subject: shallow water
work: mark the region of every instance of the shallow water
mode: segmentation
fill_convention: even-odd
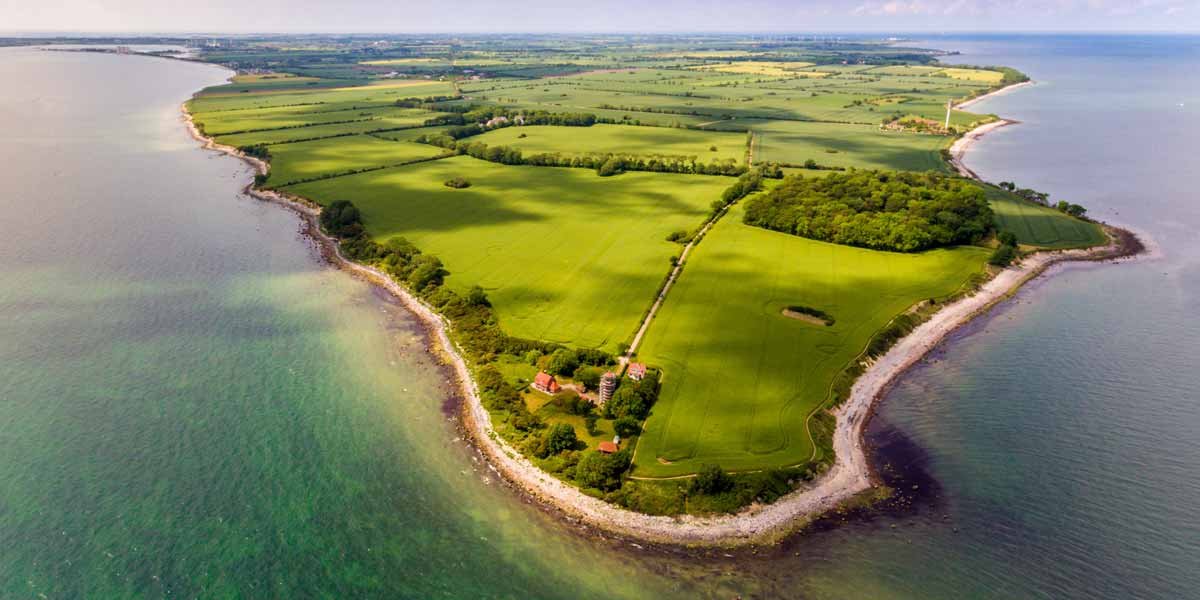
[[[886,456],[929,473],[916,509],[803,535],[780,548],[728,557],[676,557],[586,535],[530,506],[487,474],[447,417],[445,377],[425,352],[415,321],[365,284],[323,265],[288,211],[239,194],[250,173],[235,160],[198,150],[179,121],[178,104],[192,92],[226,77],[214,67],[145,58],[0,50],[0,78],[12,84],[0,97],[0,376],[0,597],[266,596],[570,598],[731,597],[1186,597],[1200,587],[1200,522],[1193,509],[1200,485],[1200,411],[1197,407],[1200,289],[1200,214],[1188,176],[1200,170],[1190,146],[1200,133],[1198,38],[975,38],[937,38],[926,45],[963,50],[962,62],[1015,64],[1043,83],[977,107],[1023,120],[975,145],[967,163],[987,178],[1013,180],[1086,205],[1097,215],[1152,233],[1166,257],[1154,262],[1073,268],[1030,288],[994,316],[971,328],[896,386],[873,426],[873,438],[904,448]]]

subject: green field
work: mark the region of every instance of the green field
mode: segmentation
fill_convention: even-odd
[[[761,124],[753,123],[752,128],[757,137],[754,157],[755,163],[770,162],[801,164],[810,159],[821,165],[831,166],[925,171],[930,170],[947,170],[939,151],[949,144],[949,137],[885,131],[874,125],[852,125],[787,121],[769,121]]]
[[[442,155],[447,151],[437,147],[412,142],[387,140],[365,135],[356,135],[304,142],[272,145],[270,149],[272,157],[269,185],[275,187],[310,179],[320,176],[355,171],[370,168],[397,165]]]
[[[704,162],[714,159],[744,160],[746,135],[742,133],[692,130],[675,128],[599,124],[589,127],[570,127],[536,126],[509,127],[492,131],[472,139],[488,144],[503,145],[520,148],[525,154],[548,153],[574,154],[603,153],[672,156],[693,156]]]
[[[247,72],[231,85],[207,89],[188,104],[197,122],[219,142],[235,146],[267,144],[273,169],[267,183],[326,205],[340,199],[354,203],[368,238],[381,243],[400,235],[444,264],[449,295],[423,280],[425,299],[470,298],[474,285],[485,289],[488,303],[469,302],[487,318],[458,321],[462,342],[483,322],[492,340],[510,336],[616,353],[635,333],[683,245],[665,240],[669,234],[696,230],[734,177],[635,172],[601,178],[593,169],[506,165],[463,156],[444,156],[442,147],[413,143],[416,137],[453,128],[463,142],[520,148],[525,157],[541,153],[694,157],[698,162],[745,161],[749,136],[754,164],[783,163],[811,178],[832,172],[798,168],[810,160],[820,167],[949,171],[940,153],[954,137],[885,130],[880,124],[908,115],[942,121],[947,101],[975,96],[997,86],[1011,71],[949,68],[924,51],[872,42],[781,41],[763,47],[707,39],[657,40],[595,36],[584,39],[410,39],[367,46],[352,39],[323,39],[287,52],[241,40],[207,56]],[[662,371],[662,391],[637,441],[632,476],[650,478],[687,476],[708,462],[736,472],[798,465],[797,474],[828,460],[825,437],[813,437],[811,418],[829,401],[831,387],[876,333],[915,304],[952,294],[981,274],[991,249],[972,246],[903,255],[828,244],[742,225],[737,205],[697,245],[645,337],[637,357]],[[588,448],[613,435],[614,420],[600,419],[596,435],[587,435],[584,417],[524,387],[557,349],[506,341],[471,357],[521,393],[532,422],[570,423]],[[989,187],[999,229],[1013,231],[1023,244],[1059,248],[1101,243],[1098,227]],[[512,118],[524,111],[587,113],[611,122],[590,127],[512,126],[484,132],[468,127],[501,112]],[[491,406],[499,434],[524,450],[542,434],[510,406]],[[687,500],[656,495],[647,506],[667,514],[689,511]],[[831,326],[782,313],[789,306],[822,311],[835,319]],[[991,116],[953,110],[950,125],[959,130]],[[560,453],[538,464],[566,465],[573,455]],[[420,109],[396,106],[405,98],[425,98]],[[713,497],[689,506],[727,506]],[[464,189],[444,185],[457,177],[470,181]],[[549,470],[572,482],[570,468]],[[346,248],[379,248],[357,239]],[[434,117],[453,126],[424,127]]]
[[[984,185],[988,199],[996,215],[996,221],[998,229],[1014,232],[1021,244],[1057,249],[1094,246],[1106,243],[1106,236],[1097,225],[1067,215],[1060,211],[1033,203],[1001,189]]]
[[[663,391],[648,420],[635,455],[635,477],[666,477],[693,473],[703,463],[715,463],[734,471],[788,466],[809,461],[814,448],[806,424],[809,415],[826,401],[834,377],[862,352],[871,336],[896,315],[925,300],[952,294],[983,267],[989,252],[984,248],[964,247],[911,254],[872,251],[814,241],[744,225],[736,206],[699,245],[649,330],[638,358],[664,369]],[[781,312],[789,305],[813,306],[834,316],[834,326],[823,326],[786,317]]]
[[[694,228],[732,180],[724,177],[633,172],[605,179],[586,169],[505,166],[461,156],[447,159],[293,186],[288,190],[323,203],[339,199],[351,200],[362,212],[367,230],[379,241],[401,234],[426,252],[439,256],[451,273],[446,283],[459,291],[478,284],[487,290],[505,330],[513,335],[611,351],[633,333],[669,268],[668,260],[680,247],[663,239],[671,231]],[[459,190],[442,185],[446,180],[459,176],[469,179],[472,187]]]

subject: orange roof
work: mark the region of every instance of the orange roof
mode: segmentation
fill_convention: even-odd
[[[616,453],[618,450],[618,446],[610,441],[603,441],[598,444],[598,450],[603,453]]]
[[[644,375],[646,371],[646,365],[643,363],[631,363],[628,370],[631,375]]]
[[[535,384],[541,386],[546,387],[550,385],[555,382],[554,377],[547,373],[543,371],[538,373],[535,378]]]

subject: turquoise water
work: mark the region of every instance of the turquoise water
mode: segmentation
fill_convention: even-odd
[[[0,50],[0,78],[11,83],[0,96],[0,486],[0,597],[162,597],[743,598],[1151,598],[1192,597],[1200,586],[1200,415],[1196,358],[1200,348],[1200,211],[1191,180],[1200,167],[1193,145],[1200,136],[1200,44],[1198,38],[1059,37],[937,38],[924,44],[963,51],[962,62],[1012,64],[1043,83],[981,106],[1024,121],[977,144],[967,162],[984,176],[1043,189],[1151,234],[1165,257],[1132,265],[1076,267],[1031,287],[993,316],[964,332],[896,386],[872,427],[872,439],[888,446],[885,459],[926,474],[915,509],[856,521],[753,554],[683,557],[605,540],[544,514],[495,480],[455,431],[444,375],[423,350],[423,335],[411,318],[365,284],[323,265],[290,212],[239,195],[250,173],[235,160],[198,150],[179,121],[178,104],[193,91],[226,77],[213,67],[144,58]]]

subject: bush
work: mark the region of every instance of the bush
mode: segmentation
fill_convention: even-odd
[[[1004,267],[1010,265],[1017,255],[1013,245],[1003,244],[995,250],[989,259],[989,264],[996,266]]]
[[[460,177],[455,177],[444,182],[444,185],[451,188],[460,189],[470,187],[471,183],[463,177],[459,176]]]
[[[733,478],[723,470],[717,464],[703,464],[697,475],[691,482],[689,489],[692,493],[703,494],[717,494],[730,490],[733,486]]]

